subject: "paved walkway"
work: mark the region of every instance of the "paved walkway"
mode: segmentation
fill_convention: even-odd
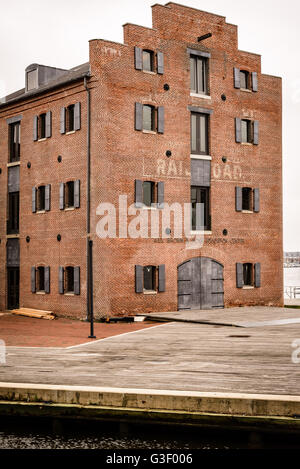
[[[90,324],[85,322],[66,319],[46,320],[8,314],[0,314],[0,339],[4,340],[7,346],[28,347],[68,347],[89,342],[93,342],[93,339],[88,339],[90,332]],[[94,332],[98,340],[101,339],[146,328],[151,327],[156,324],[150,323],[94,323]]]
[[[59,385],[93,386],[165,390],[180,390],[184,391],[246,393],[290,395],[299,395],[300,385],[300,365],[292,362],[293,343],[297,338],[300,344],[300,324],[266,325],[241,329],[225,326],[176,322],[160,325],[66,349],[7,347],[6,365],[0,365],[0,382],[39,383]],[[239,308],[239,315],[245,314],[245,319],[259,317],[265,321],[272,320],[277,313],[277,308],[265,308],[264,313],[258,308],[247,309]],[[299,314],[299,310],[280,310],[288,319]],[[223,317],[229,314],[230,310],[223,310]],[[48,322],[55,325],[56,321]]]

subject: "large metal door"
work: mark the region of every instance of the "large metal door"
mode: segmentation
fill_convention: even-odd
[[[223,308],[224,306],[223,275],[223,265],[212,259],[203,257],[199,257],[190,260],[178,266],[178,310],[185,310],[202,309]]]

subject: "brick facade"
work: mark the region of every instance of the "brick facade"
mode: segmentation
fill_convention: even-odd
[[[281,79],[261,74],[261,59],[258,55],[238,50],[236,26],[226,23],[225,18],[173,3],[152,6],[153,29],[130,24],[124,25],[124,44],[101,40],[91,40],[89,57],[90,73],[86,80],[91,99],[90,120],[91,163],[90,196],[91,233],[87,234],[87,94],[83,78],[46,87],[33,94],[24,93],[19,99],[8,99],[0,107],[0,162],[1,169],[0,202],[2,209],[0,213],[0,310],[7,306],[6,242],[8,155],[8,118],[21,115],[20,198],[20,306],[53,310],[61,315],[84,318],[86,314],[87,290],[87,237],[93,241],[94,312],[96,316],[129,314],[154,311],[172,311],[178,309],[178,266],[188,260],[197,257],[214,259],[224,266],[224,305],[283,305],[282,243]],[[164,202],[185,204],[191,202],[191,112],[190,107],[213,111],[209,116],[209,155],[211,159],[210,194],[211,231],[205,233],[205,242],[201,249],[187,249],[185,239],[174,239],[174,222],[170,223],[170,239],[100,239],[95,232],[100,218],[96,208],[102,203],[111,203],[118,207],[119,195],[127,195],[129,206],[135,202],[135,180],[164,182]],[[135,293],[135,265],[165,265],[165,291]],[[208,96],[195,96],[190,94],[190,54],[187,49],[208,53]],[[135,102],[164,108],[164,133],[135,131]],[[80,295],[59,294],[58,266],[80,266]],[[80,179],[80,208],[65,211],[59,208],[59,183]],[[60,109],[76,102],[81,102],[81,129],[68,134],[60,134]],[[236,211],[236,187],[258,188],[260,195],[260,211],[249,213]],[[261,273],[260,286],[256,288],[237,288],[236,272],[238,263],[260,264]],[[152,51],[156,63],[158,51],[163,53],[164,62],[163,73],[148,72],[135,68],[135,47]],[[259,144],[236,143],[235,118],[259,121]],[[50,294],[31,293],[31,266],[50,266]],[[32,213],[32,187],[51,183],[51,210],[44,213]],[[52,112],[52,136],[42,141],[33,141],[33,116]],[[257,74],[258,91],[237,89],[234,85],[234,68]],[[212,32],[211,37],[199,42],[197,37]],[[143,210],[147,214],[160,209]],[[166,156],[167,149],[172,152],[171,158]],[[128,215],[128,222],[135,218]],[[56,241],[59,233],[62,241]]]

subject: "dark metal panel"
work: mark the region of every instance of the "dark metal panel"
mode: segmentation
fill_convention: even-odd
[[[234,87],[238,89],[242,88],[241,87],[240,78],[240,69],[236,68],[234,68]]]
[[[192,294],[191,305],[191,309],[200,309],[201,305],[201,262],[200,258],[195,258],[191,260],[192,266]]]
[[[135,130],[141,131],[143,128],[143,105],[140,103],[135,102]]]
[[[240,187],[236,187],[235,190],[236,209],[236,211],[242,211],[242,188]]]
[[[48,111],[46,114],[46,134],[45,132],[46,138],[47,138],[51,137],[52,133],[52,115],[51,111]]]
[[[59,196],[59,206],[60,210],[64,210],[64,193],[65,187],[64,183],[60,183]]]
[[[38,116],[34,116],[33,123],[33,140],[36,141],[38,140]]]
[[[260,263],[256,263],[254,267],[255,267],[255,287],[257,288],[261,287],[261,265]]]
[[[255,92],[259,91],[258,90],[258,76],[257,72],[252,72],[252,90]]]
[[[139,208],[141,208],[143,205],[143,181],[139,180],[135,180],[135,206]]]
[[[35,266],[32,266],[31,269],[31,291],[32,293],[36,293],[36,270]]]
[[[178,267],[178,310],[185,309],[191,309],[192,301],[192,270],[193,268],[192,261],[188,261]]]
[[[135,265],[135,292],[138,293],[143,293],[143,266],[137,265]]]
[[[80,102],[76,102],[74,108],[74,130],[80,130],[81,126],[81,104]]]
[[[80,206],[80,180],[76,180],[74,183],[74,206],[75,208],[79,208]]]
[[[163,74],[164,72],[164,54],[162,52],[158,51],[157,54],[157,73],[159,74]]]
[[[76,295],[80,295],[80,268],[81,267],[77,266],[75,267],[74,268],[74,294]]]
[[[237,288],[242,288],[244,284],[243,275],[243,264],[241,263],[237,263],[236,266],[236,284]]]
[[[207,187],[210,187],[211,171],[211,163],[209,160],[193,159],[192,157],[191,162],[191,185]]]
[[[165,265],[159,265],[158,270],[158,291],[161,292],[165,292]]]
[[[45,211],[50,211],[51,205],[51,186],[50,184],[45,186]]]
[[[258,121],[254,121],[253,124],[253,143],[254,145],[258,145],[259,143],[259,123]]]
[[[60,113],[60,133],[63,134],[66,132],[66,111],[65,107],[62,107]]]
[[[64,294],[64,267],[60,266],[59,267],[59,294]]]
[[[187,48],[187,52],[192,55],[195,55],[203,57],[210,58],[211,56],[211,54],[209,52],[205,51],[196,50],[196,49]]]
[[[7,242],[6,246],[7,256],[7,266],[10,267],[18,267],[20,264],[20,251],[19,240],[17,239],[8,239]]]
[[[201,284],[201,294],[200,309],[212,309],[212,260],[208,258],[202,257],[200,258],[201,274],[200,280]]]
[[[14,192],[19,192],[20,188],[20,166],[13,166],[8,168],[8,191],[9,193]]]
[[[134,49],[135,65],[135,69],[138,70],[142,70],[143,66],[142,51],[142,49],[138,47],[135,47]]]
[[[158,121],[157,128],[157,132],[162,134],[163,132],[164,134],[164,107],[160,106],[157,110],[158,114]]]
[[[45,268],[45,293],[49,294],[50,292],[50,267],[48,266],[46,267]]]
[[[164,182],[158,182],[157,187],[157,196],[158,208],[161,209],[164,207]]]
[[[36,191],[37,193],[36,187],[32,187],[32,212],[35,213],[36,211]]]
[[[259,188],[255,188],[253,192],[254,192],[254,212],[259,212],[260,210],[260,192]]]
[[[236,143],[241,143],[242,139],[241,128],[241,119],[239,118],[235,118],[235,135]]]

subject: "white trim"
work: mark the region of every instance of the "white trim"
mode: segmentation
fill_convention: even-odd
[[[158,133],[155,131],[151,131],[143,129],[142,132],[142,133],[147,134],[154,134],[154,135]]]
[[[254,286],[243,286],[242,289],[247,290],[251,290],[255,288]]]
[[[20,161],[16,161],[18,162],[13,162],[7,163],[7,167],[10,168],[8,167],[20,166]]]
[[[70,135],[75,133],[77,131],[73,130],[71,131],[69,131],[64,134],[66,135]]]
[[[145,295],[157,295],[157,291],[151,290],[144,290],[143,293]]]
[[[242,213],[251,214],[255,213],[253,211],[243,210],[242,209]]]
[[[193,97],[204,99],[211,100],[211,96],[203,94],[196,93],[190,92],[190,96]]]
[[[250,89],[240,88],[241,91],[245,92],[252,93],[252,90]]]
[[[208,231],[204,230],[205,231],[191,231],[190,234],[193,235],[211,235],[213,234],[212,231]]]
[[[207,160],[212,160],[212,157],[209,155],[204,155],[190,154],[190,158],[192,159]]]

